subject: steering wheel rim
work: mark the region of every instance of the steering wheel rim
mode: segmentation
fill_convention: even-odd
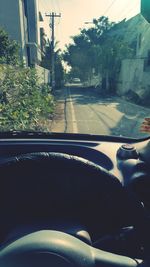
[[[42,194],[43,201],[52,201],[52,206],[49,202],[49,210],[53,208],[53,203],[55,200],[55,210],[57,200],[54,194],[54,189],[61,201],[59,202],[57,207],[61,213],[61,206],[68,206],[71,201],[70,211],[77,207],[76,213],[80,210],[84,218],[90,219],[94,213],[98,222],[97,225],[99,229],[100,221],[102,222],[102,215],[108,215],[108,227],[111,221],[111,226],[119,228],[126,220],[128,213],[133,219],[132,213],[134,209],[130,208],[132,204],[127,202],[130,201],[119,180],[109,172],[103,168],[85,159],[70,155],[61,153],[55,153],[51,152],[47,153],[43,152],[31,153],[20,155],[16,157],[12,157],[0,164],[1,181],[1,195],[0,193],[1,203],[10,204],[12,200],[15,201],[16,208],[18,205],[18,211],[21,212],[21,208],[18,203],[25,198],[29,205],[34,203],[33,207],[36,208],[38,213],[40,212],[36,202],[33,203],[33,192],[37,198]],[[100,218],[97,216],[104,207],[103,214],[100,214]],[[9,206],[8,206],[7,210],[13,214],[13,208],[8,210]],[[119,213],[121,214],[120,219],[115,220]],[[104,227],[106,227],[106,220],[104,217]],[[109,214],[104,213],[109,208]],[[6,199],[10,198],[10,202],[3,200]],[[16,197],[16,184],[18,188]],[[53,199],[49,199],[51,193]],[[94,230],[96,229],[96,225],[94,225]],[[113,226],[113,218],[115,224]],[[24,205],[27,205],[25,201]],[[39,201],[39,207],[41,204]],[[42,203],[46,205],[48,203]],[[26,207],[29,209],[30,206]]]
[[[45,195],[42,196],[46,202],[48,199],[47,193],[52,194],[55,200],[57,199],[57,195],[53,194],[53,190],[57,188],[57,193],[63,200],[68,209],[66,215],[69,211],[71,207],[74,209],[71,215],[75,214],[75,219],[78,212],[79,212],[80,216],[89,224],[87,226],[93,238],[93,232],[99,231],[100,223],[103,218],[105,229],[108,232],[122,226],[126,214],[125,210],[121,221],[116,217],[118,214],[124,207],[126,199],[122,186],[117,178],[101,167],[93,163],[78,157],[61,153],[49,153],[41,152],[39,153],[30,153],[11,158],[0,164],[0,171],[2,175],[1,182],[1,201],[6,197],[4,193],[9,183],[9,190],[8,195],[12,195],[14,188],[14,184],[18,185],[18,188],[23,190],[18,190],[18,197],[15,201],[15,207],[16,211],[21,210],[19,199],[21,200],[25,196],[24,191],[32,189],[30,193],[35,189],[36,197],[39,196],[40,191],[45,189]],[[4,213],[2,217],[5,216],[9,220],[13,214],[13,209],[10,209],[11,205],[11,201],[6,204]],[[53,213],[53,215],[60,212],[60,216],[64,211],[62,210],[63,204],[61,203],[54,208],[58,211]],[[97,204],[104,210],[101,210],[101,219],[97,215],[97,207],[93,206]],[[28,193],[28,203],[33,209],[36,202],[30,203],[29,191]],[[50,188],[47,183],[49,180],[51,176],[53,183]],[[76,196],[75,202],[71,197],[71,206],[68,202],[70,197]],[[51,174],[46,177],[45,176],[48,172],[48,170],[51,170]],[[40,210],[34,210],[35,219],[37,217],[36,212]],[[1,219],[3,224],[6,223],[6,226],[8,226],[5,220]],[[31,184],[31,180],[34,176],[34,183]],[[120,202],[117,200],[122,201],[122,206],[120,210]],[[96,215],[95,220],[93,224],[93,215]],[[66,194],[63,196],[64,185]],[[50,193],[46,190],[51,188]],[[57,177],[61,174],[63,178]],[[7,214],[8,209],[11,214]],[[101,207],[105,204],[105,208]],[[38,206],[38,207],[43,208],[43,206]],[[109,210],[106,212],[106,207]],[[14,175],[12,180],[12,174]],[[83,178],[79,178],[80,175]],[[71,189],[74,190],[72,193]],[[15,225],[16,221],[13,222]],[[22,204],[27,204],[26,202]]]
[[[41,231],[38,231],[22,237],[8,245],[3,248],[0,255],[0,266],[11,267],[27,266],[30,267],[45,267],[52,266],[59,267],[57,266],[66,267],[92,267],[96,266],[127,267],[137,267],[138,263],[137,261],[128,257],[117,255],[94,248],[88,245],[76,238],[65,233],[56,231],[45,230]]]

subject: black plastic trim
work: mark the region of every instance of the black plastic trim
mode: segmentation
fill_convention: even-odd
[[[65,133],[57,133],[39,132],[34,132],[14,131],[12,132],[0,132],[0,139],[8,138],[13,139],[18,139],[22,138],[33,139],[48,138],[53,139],[72,140],[76,140],[95,141],[101,141],[122,142],[126,142],[130,143],[137,142],[145,141],[150,139],[150,136],[144,138],[138,139],[140,138],[134,138],[115,136],[97,135],[87,134],[83,134]]]

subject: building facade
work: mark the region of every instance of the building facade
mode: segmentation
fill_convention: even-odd
[[[133,42],[136,44],[135,51],[135,55],[131,58],[127,58],[123,60],[121,65],[121,69],[118,81],[118,92],[120,95],[124,95],[127,93],[132,91],[134,93],[140,98],[138,99],[144,100],[144,102],[150,98],[150,25],[144,18],[141,14],[138,14],[138,15],[132,18],[128,21],[126,22],[128,31],[128,35],[126,38],[127,41]]]
[[[41,59],[40,45],[39,34],[38,35],[39,27],[39,20],[38,11],[37,0],[1,0],[0,15],[0,27],[4,29],[8,33],[10,38],[15,40],[19,43],[20,47],[20,54],[23,61],[26,66],[31,66],[39,63]]]
[[[42,16],[38,9],[38,0],[1,0],[0,7],[0,27],[5,30],[8,34],[10,39],[16,40],[20,46],[20,56],[23,62],[26,67],[36,67],[37,72],[40,76],[41,83],[50,83],[50,71],[39,66],[42,59],[43,47],[43,41],[41,41],[41,36],[43,39],[44,30],[41,30],[41,26]]]

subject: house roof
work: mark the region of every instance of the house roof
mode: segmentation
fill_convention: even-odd
[[[125,19],[118,23],[114,25],[112,29],[110,30],[108,34],[112,36],[117,38],[122,37],[124,41],[130,45],[135,51],[136,53],[136,47],[139,34],[142,33],[142,34],[149,29],[150,29],[150,25],[149,24],[144,18],[141,14],[137,14],[137,15],[127,20]]]

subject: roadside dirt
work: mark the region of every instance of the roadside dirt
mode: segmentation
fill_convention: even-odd
[[[51,132],[65,132],[65,100],[64,102],[65,98],[65,92],[63,88],[61,89],[56,91],[55,94],[55,98],[56,104],[53,117],[52,119],[51,128]]]

